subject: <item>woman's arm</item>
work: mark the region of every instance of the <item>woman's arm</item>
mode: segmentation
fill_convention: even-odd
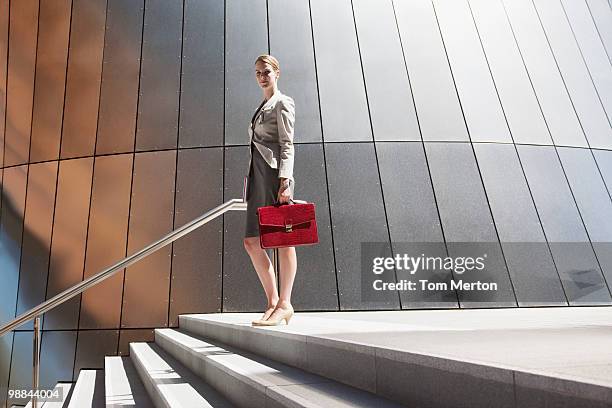
[[[295,107],[293,99],[286,96],[278,102],[280,106],[277,110],[277,118],[279,139],[280,151],[279,178],[293,180],[294,151],[294,147],[293,143],[294,135]]]

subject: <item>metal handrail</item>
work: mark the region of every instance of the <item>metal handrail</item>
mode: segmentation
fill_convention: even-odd
[[[136,262],[150,254],[171,243],[228,211],[235,210],[243,211],[246,210],[246,203],[241,199],[231,199],[188,223],[174,230],[155,242],[104,270],[77,284],[24,313],[0,328],[0,336],[18,327],[39,315],[43,314],[93,286],[108,278],[118,271]]]
[[[8,332],[35,318],[34,333],[33,384],[32,388],[35,392],[38,388],[39,370],[40,336],[40,316],[50,310],[62,304],[77,295],[105,280],[121,270],[184,236],[228,211],[246,211],[246,202],[242,199],[231,199],[188,223],[172,231],[155,242],[98,273],[64,291],[22,314],[0,328],[0,337]],[[36,408],[38,404],[37,397],[32,397],[32,407]]]

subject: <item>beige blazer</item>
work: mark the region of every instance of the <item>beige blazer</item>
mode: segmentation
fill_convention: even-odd
[[[252,140],[255,146],[270,167],[275,169],[279,169],[279,178],[285,178],[289,179],[293,182],[294,150],[293,140],[294,135],[295,108],[293,99],[277,90],[258,112],[253,121],[248,127],[249,141],[249,146]],[[251,156],[249,159],[249,169],[251,162]]]

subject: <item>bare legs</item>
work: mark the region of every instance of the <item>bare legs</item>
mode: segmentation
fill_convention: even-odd
[[[271,317],[274,318],[275,308],[286,309],[292,309],[290,300],[297,267],[297,260],[295,247],[279,248],[280,276],[280,297],[277,289],[273,267],[271,262],[265,250],[261,248],[258,237],[250,237],[244,239],[244,246],[250,258],[257,273],[266,295],[268,303],[268,307],[261,320],[266,320]]]

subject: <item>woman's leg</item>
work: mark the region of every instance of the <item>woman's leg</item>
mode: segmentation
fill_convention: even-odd
[[[277,305],[279,298],[273,266],[265,250],[260,247],[259,237],[248,237],[244,239],[244,246],[248,254],[257,273],[266,295],[268,303],[267,309],[273,308]],[[264,315],[264,319],[268,317],[271,311],[266,315]]]
[[[297,259],[296,252],[294,247],[286,247],[284,248],[279,248],[280,280],[280,297],[276,308],[291,309],[291,294],[297,267]],[[275,317],[273,312],[270,319],[274,320]]]

